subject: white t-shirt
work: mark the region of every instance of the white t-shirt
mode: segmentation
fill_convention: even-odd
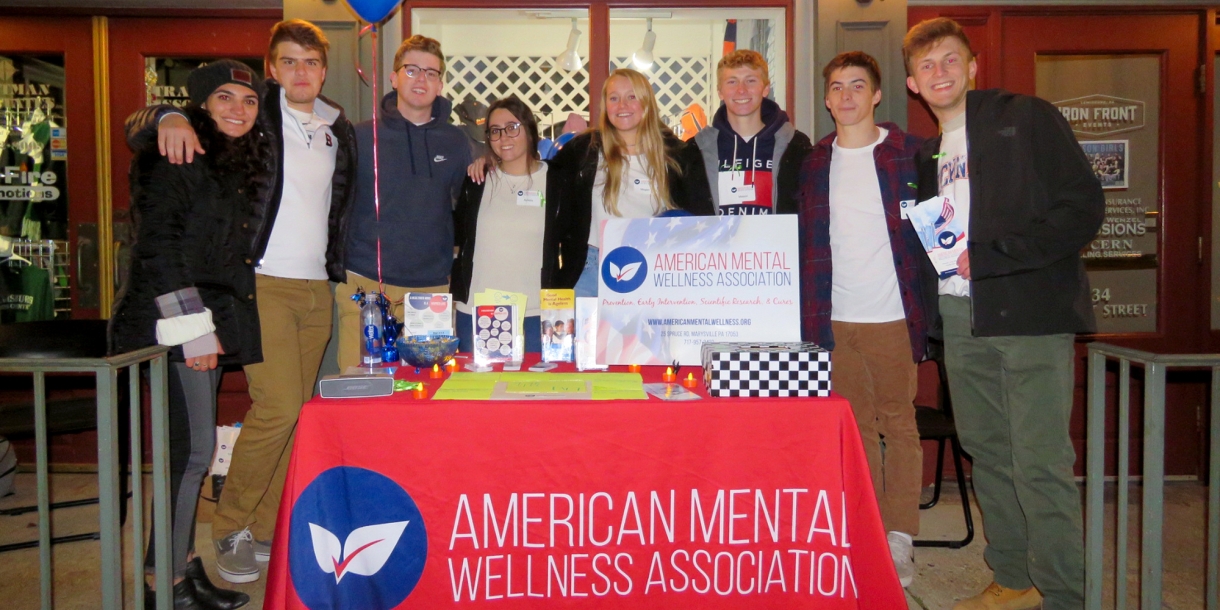
[[[880,129],[880,137],[868,146],[857,148],[841,148],[836,139],[833,145],[830,170],[830,240],[832,255],[832,320],[859,323],[881,323],[902,319],[906,316],[901,300],[873,151],[887,136],[888,130]]]
[[[471,273],[470,296],[491,289],[520,293],[527,296],[526,316],[540,316],[541,269],[542,265],[547,165],[544,161],[530,176],[514,176],[498,171],[489,174],[480,203]],[[456,304],[459,312],[469,314],[472,308],[465,302]]]
[[[326,253],[328,242],[329,216],[338,142],[330,127],[339,116],[339,111],[319,99],[315,100],[313,112],[308,114],[288,107],[285,93],[281,90],[281,109],[283,113],[283,165],[284,169],[282,195],[264,256],[259,262],[255,272],[265,275],[293,279],[327,280]]]
[[[660,211],[660,204],[656,201],[647,170],[647,161],[644,155],[627,156],[627,170],[623,175],[621,188],[617,202],[618,217],[627,218],[646,218],[655,216]],[[603,194],[606,177],[604,158],[599,155],[598,167],[593,187],[591,223],[588,245],[600,248],[601,240],[600,228],[601,221],[616,217],[606,210]]]
[[[964,113],[944,123],[937,177],[940,196],[952,196],[954,203],[954,215],[963,221],[963,226],[969,227],[970,207],[970,198],[966,114]],[[938,294],[965,297],[970,296],[970,282],[955,274],[939,281]],[[973,237],[967,233],[967,240]]]

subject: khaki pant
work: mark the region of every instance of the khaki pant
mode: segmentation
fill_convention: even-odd
[[[913,403],[918,386],[917,365],[912,361],[909,335],[905,319],[883,323],[855,323],[831,321],[836,346],[832,353],[832,388],[850,402],[858,424],[885,530],[916,535],[919,531],[919,501],[922,482],[923,457]]]
[[[249,526],[256,540],[270,540],[273,535],[298,416],[303,404],[311,398],[323,355],[331,334],[333,300],[328,281],[280,278],[256,275],[256,288],[264,362],[245,367],[252,403],[235,446],[230,468],[213,521],[213,538],[218,540]]]
[[[360,316],[360,306],[350,298],[362,287],[366,293],[378,292],[378,284],[377,280],[348,271],[346,282],[337,285],[335,293],[339,315],[338,354],[338,362],[340,373],[345,372],[348,368],[360,365],[359,342],[363,334]],[[400,303],[408,292],[434,293],[449,293],[449,285],[425,287],[402,287],[385,284],[384,291],[391,302]],[[401,321],[402,305],[394,305],[394,315]]]

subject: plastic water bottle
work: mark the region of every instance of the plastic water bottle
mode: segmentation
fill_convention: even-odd
[[[376,302],[376,298],[367,298],[362,301],[361,314],[362,325],[361,350],[361,365],[365,367],[374,367],[381,366],[383,362],[383,331],[382,326],[383,320],[380,308]]]

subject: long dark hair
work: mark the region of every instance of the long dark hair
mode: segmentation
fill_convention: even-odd
[[[536,162],[540,160],[538,149],[538,144],[540,140],[537,121],[531,108],[516,96],[512,95],[495,101],[488,107],[487,120],[485,124],[485,139],[488,143],[486,156],[488,163],[497,167],[500,163],[500,159],[494,152],[490,143],[491,115],[496,109],[505,109],[520,122],[527,140],[527,149],[531,160]]]
[[[192,105],[187,107],[189,117],[209,160],[214,168],[223,172],[234,172],[242,177],[244,183],[251,184],[267,172],[266,164],[269,153],[266,136],[257,120],[248,133],[238,138],[231,138],[219,130],[217,124],[206,109]]]

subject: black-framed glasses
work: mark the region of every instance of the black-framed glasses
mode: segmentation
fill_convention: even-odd
[[[488,130],[488,136],[489,140],[494,141],[499,140],[502,134],[510,138],[517,137],[521,131],[521,123],[516,122],[506,124],[504,127],[490,127]]]
[[[435,69],[429,68],[425,68],[412,64],[404,64],[400,69],[404,70],[407,77],[413,79],[422,74],[423,74],[428,81],[436,82],[440,80],[442,73]]]

